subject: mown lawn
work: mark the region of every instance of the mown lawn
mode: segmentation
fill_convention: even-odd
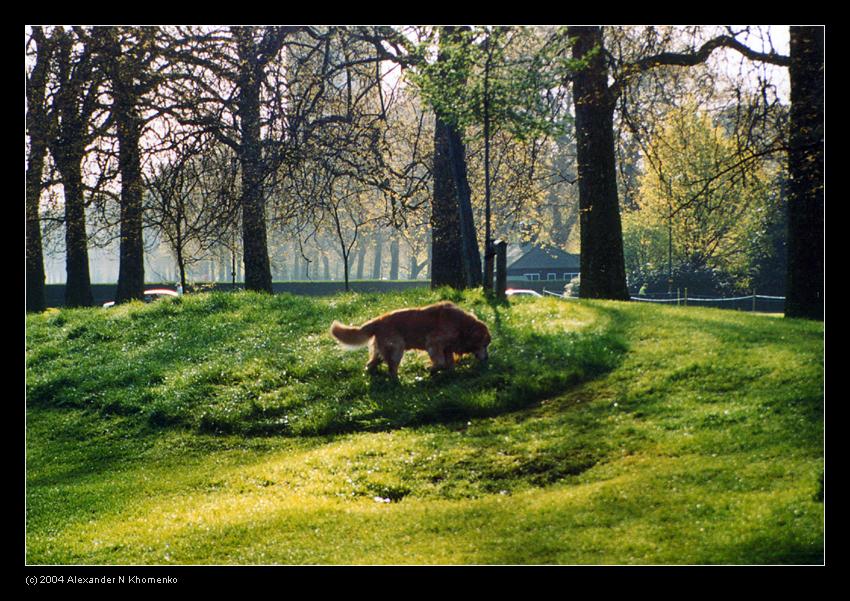
[[[823,324],[711,309],[662,307],[631,303],[521,299],[508,306],[491,306],[479,293],[415,290],[387,295],[339,295],[327,298],[217,293],[104,309],[50,311],[27,317],[27,560],[28,564],[756,564],[823,563]],[[391,308],[426,303],[449,297],[488,322],[495,336],[487,369],[466,359],[453,374],[427,375],[427,358],[408,352],[397,383],[363,374],[366,351],[343,352],[326,333],[332,319],[356,324]]]

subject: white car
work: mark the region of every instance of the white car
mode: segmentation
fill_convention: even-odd
[[[143,301],[147,303],[165,297],[175,297],[180,296],[179,292],[170,289],[157,288],[153,289],[146,289],[144,292]],[[115,301],[110,301],[101,305],[106,309],[115,305]]]
[[[543,295],[534,290],[528,289],[506,289],[505,292],[506,296],[523,296],[542,297]]]

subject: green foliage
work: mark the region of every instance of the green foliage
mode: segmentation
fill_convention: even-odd
[[[444,32],[439,41],[439,55],[437,60],[425,64],[409,75],[427,102],[443,120],[461,130],[483,124],[486,114],[493,132],[504,129],[517,139],[524,140],[543,135],[557,135],[562,132],[567,115],[562,115],[554,91],[561,86],[564,71],[562,61],[555,58],[562,46],[553,42],[542,43],[540,33],[528,28],[488,27],[473,27]]]
[[[770,243],[768,234],[772,223],[776,220],[776,187],[768,170],[759,158],[738,150],[732,138],[693,102],[687,102],[668,113],[644,156],[648,168],[640,179],[637,210],[625,213],[623,220],[625,254],[632,279],[646,281],[667,270],[668,244],[671,237],[674,270],[714,270],[735,280],[741,289],[747,288]]]

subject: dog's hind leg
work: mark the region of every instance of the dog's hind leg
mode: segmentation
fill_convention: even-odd
[[[380,365],[383,360],[375,338],[372,338],[369,343],[369,360],[366,365],[366,371],[370,374],[375,374],[379,365]]]
[[[379,349],[382,356],[388,367],[391,377],[397,378],[398,371],[398,367],[404,355],[405,348],[403,339],[388,338],[382,341]]]

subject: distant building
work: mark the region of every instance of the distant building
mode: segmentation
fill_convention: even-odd
[[[580,257],[552,246],[542,246],[527,244],[521,245],[508,245],[507,254],[507,280],[509,284],[523,282],[558,282],[567,283],[580,274]]]

